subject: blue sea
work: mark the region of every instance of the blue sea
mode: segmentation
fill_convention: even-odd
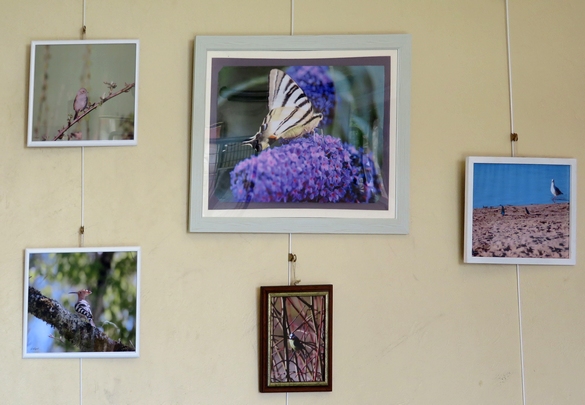
[[[564,193],[556,198],[557,203],[566,203],[570,201],[570,165],[542,164],[474,163],[473,208],[477,208],[513,205],[552,204],[551,179],[554,179],[556,187]]]

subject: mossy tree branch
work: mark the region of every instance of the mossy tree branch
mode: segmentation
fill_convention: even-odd
[[[119,341],[115,341],[110,338],[103,332],[86,321],[81,316],[68,311],[57,301],[42,295],[37,289],[29,286],[28,303],[28,312],[37,318],[42,320],[55,328],[63,338],[79,348],[83,352],[112,352],[135,351],[135,349],[125,345]]]

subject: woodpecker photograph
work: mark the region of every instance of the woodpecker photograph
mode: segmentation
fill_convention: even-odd
[[[139,296],[140,248],[136,247],[119,248],[31,249],[27,249],[25,255],[25,285],[23,347],[23,358],[70,357],[76,358],[89,357],[139,357]]]
[[[332,285],[298,286],[261,287],[262,298],[261,305],[262,316],[260,388],[261,392],[324,391],[331,391],[332,387],[331,365],[332,323]]]

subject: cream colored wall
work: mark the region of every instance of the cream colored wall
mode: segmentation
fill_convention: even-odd
[[[411,229],[407,236],[292,235],[292,247],[298,258],[297,275],[304,283],[334,284],[334,392],[289,394],[287,404],[522,404],[522,388],[515,266],[462,265],[464,158],[469,155],[510,156],[508,86],[504,0],[421,0],[321,1],[295,0],[294,34],[342,34],[411,33],[413,42],[411,128]],[[287,284],[288,235],[194,234],[186,233],[193,45],[195,35],[288,35],[292,29],[290,0],[225,1],[137,1],[87,0],[87,39],[137,38],[141,40],[139,98],[138,147],[85,148],[85,246],[134,245],[142,246],[141,358],[82,361],[83,404],[286,404],[286,394],[258,394],[258,286]],[[0,402],[14,404],[71,404],[80,403],[80,360],[22,360],[23,250],[28,247],[77,247],[81,210],[80,149],[31,149],[25,148],[30,41],[79,38],[83,1],[4,0],[0,17],[0,232]],[[512,0],[510,5],[515,119],[519,156],[572,157],[579,159],[578,184],[583,189],[585,153],[585,33],[583,1]],[[578,265],[567,267],[520,267],[527,404],[534,405],[585,403],[585,286],[583,196],[578,206]]]

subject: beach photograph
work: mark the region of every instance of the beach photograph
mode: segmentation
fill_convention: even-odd
[[[569,264],[574,261],[574,203],[572,196],[574,185],[574,159],[496,158],[495,162],[484,158],[480,161],[468,160],[466,227],[466,250],[465,254],[467,262],[492,262],[547,264]]]

